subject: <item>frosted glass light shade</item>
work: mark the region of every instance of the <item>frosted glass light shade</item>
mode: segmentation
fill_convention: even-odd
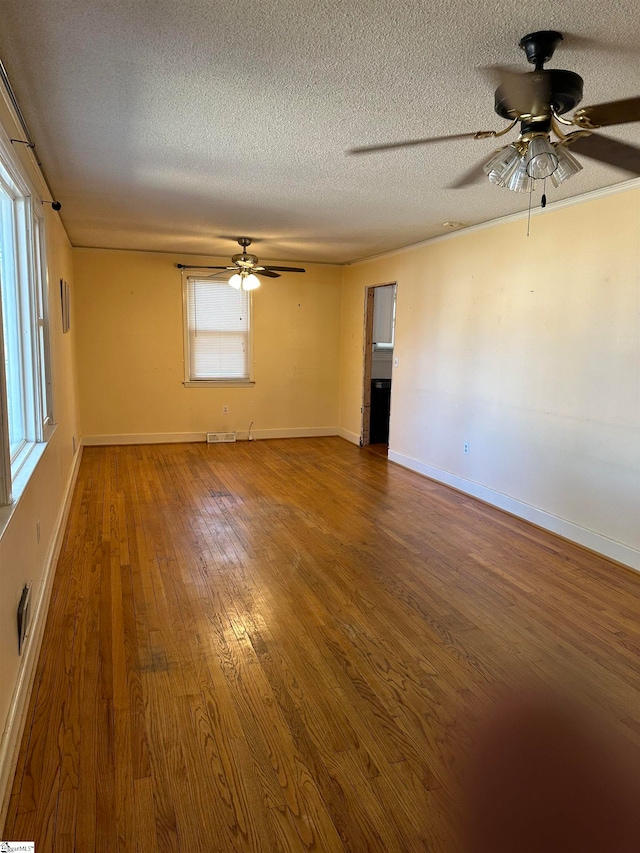
[[[234,273],[231,277],[228,282],[229,285],[235,289],[240,289],[242,284],[242,276],[238,273]]]
[[[555,150],[546,137],[542,136],[536,136],[530,141],[526,156],[526,171],[529,177],[537,180],[546,178],[551,176],[558,166],[558,156]]]
[[[521,159],[521,155],[517,148],[511,144],[495,153],[483,167],[483,169],[490,182],[501,186],[505,186],[508,179],[518,166]]]
[[[260,285],[260,281],[257,275],[251,273],[245,277],[242,283],[242,288],[246,291],[252,290],[258,288]]]
[[[558,158],[558,168],[552,173],[551,178],[552,183],[556,187],[569,178],[578,172],[583,168],[577,159],[568,151],[564,147],[554,144],[555,151]]]
[[[514,192],[529,192],[532,190],[534,181],[527,173],[527,164],[524,157],[521,157],[517,167],[502,185]]]

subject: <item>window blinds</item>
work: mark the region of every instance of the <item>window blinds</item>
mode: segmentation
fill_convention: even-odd
[[[225,282],[188,278],[188,321],[190,376],[191,380],[249,380],[249,295],[246,291],[233,289]]]

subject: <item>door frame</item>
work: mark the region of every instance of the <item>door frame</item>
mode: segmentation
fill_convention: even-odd
[[[360,447],[370,445],[371,392],[371,385],[373,334],[374,300],[376,287],[396,286],[395,297],[397,302],[397,281],[391,281],[365,287],[364,312],[363,355],[363,368],[362,393]]]

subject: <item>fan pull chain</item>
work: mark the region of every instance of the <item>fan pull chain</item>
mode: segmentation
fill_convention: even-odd
[[[547,202],[546,191],[546,177],[543,182],[543,192],[541,200],[541,206],[543,210],[546,206]]]

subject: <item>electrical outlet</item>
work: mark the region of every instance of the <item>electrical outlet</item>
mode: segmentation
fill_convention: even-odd
[[[469,454],[469,444],[468,442],[464,442],[463,449],[464,454],[467,455]]]
[[[229,406],[227,405],[223,405],[222,410],[223,414],[228,414],[229,412]]]
[[[393,358],[393,366],[397,368],[399,365],[399,356],[398,358],[397,356]]]

